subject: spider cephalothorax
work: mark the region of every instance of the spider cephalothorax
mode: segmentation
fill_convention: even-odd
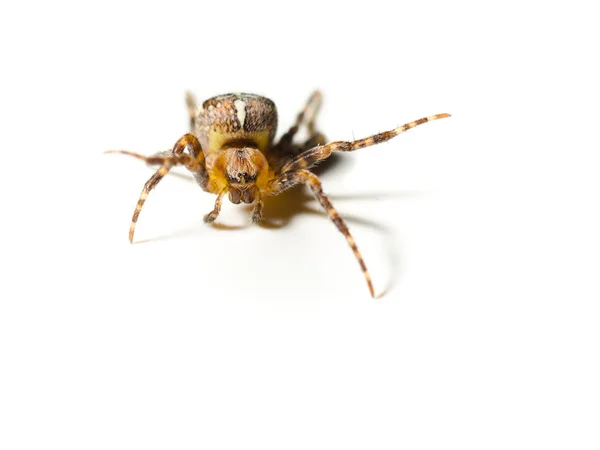
[[[353,141],[339,141],[327,143],[323,135],[316,130],[314,122],[321,100],[321,94],[315,91],[297,118],[295,124],[274,144],[277,125],[277,113],[275,105],[271,100],[254,94],[236,93],[217,96],[205,101],[199,109],[193,96],[188,93],[186,98],[190,117],[191,132],[180,138],[169,152],[148,157],[127,151],[110,151],[130,155],[143,160],[150,164],[161,166],[145,185],[133,215],[129,235],[132,243],[136,223],[143,205],[149,193],[174,165],[183,165],[192,172],[202,189],[217,195],[214,209],[204,217],[207,223],[213,222],[219,214],[223,197],[227,194],[232,203],[253,203],[252,222],[259,222],[262,218],[263,196],[276,195],[297,184],[307,184],[338,229],[345,237],[360,265],[372,296],[374,291],[369,273],[353,238],[344,222],[323,192],[320,181],[316,175],[309,170],[313,165],[327,158],[335,151],[343,152],[352,151],[386,141],[409,129],[432,120],[449,117],[449,114],[439,114],[414,121],[391,130]],[[307,126],[308,138],[304,143],[294,143],[293,138],[302,124]]]
[[[265,182],[268,176],[268,164],[262,152],[253,146],[240,146],[245,144],[240,144],[239,147],[232,147],[222,150],[220,155],[217,157],[213,166],[213,185],[218,186],[215,190],[224,189],[228,190],[230,202],[237,204],[241,202],[248,203],[253,203],[260,190],[257,185]]]

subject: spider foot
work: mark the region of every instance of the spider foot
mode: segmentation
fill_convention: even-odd
[[[252,215],[251,216],[251,222],[254,224],[260,224],[258,223],[262,222],[262,211],[253,211]]]
[[[208,224],[212,224],[216,219],[218,215],[218,212],[214,211],[211,211],[211,212],[205,215],[204,218],[204,222]]]
[[[254,205],[251,216],[251,223],[255,224],[259,224],[262,220],[263,206],[263,202],[261,198],[258,198]]]

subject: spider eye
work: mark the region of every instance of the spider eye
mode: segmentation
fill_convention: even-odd
[[[255,181],[256,177],[256,175],[251,175],[247,172],[239,172],[234,175],[236,176],[231,177],[227,176],[230,182],[244,184],[249,183]]]

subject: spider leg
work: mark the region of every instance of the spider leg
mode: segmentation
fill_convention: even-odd
[[[327,140],[324,134],[315,130],[314,133],[309,135],[308,139],[300,146],[300,152],[302,153],[308,150],[321,145],[325,144]]]
[[[147,157],[133,152],[118,150],[112,150],[104,152],[106,153],[116,153],[129,155],[142,160],[151,165],[159,165],[161,166],[149,180],[145,184],[135,208],[129,230],[129,240],[132,244],[136,225],[139,215],[149,193],[169,171],[174,166],[179,165],[183,165],[195,175],[199,179],[205,181],[203,188],[205,188],[208,177],[204,163],[204,154],[196,137],[191,134],[186,134],[177,141],[168,155],[160,154]],[[193,156],[183,153],[187,147]]]
[[[325,145],[320,145],[307,150],[289,162],[281,169],[281,173],[303,169],[310,168],[316,163],[327,158],[335,151],[346,152],[353,151],[387,141],[404,132],[419,125],[435,120],[450,117],[448,113],[443,113],[419,119],[400,126],[392,130],[376,134],[365,138],[352,141],[338,141],[329,143]]]
[[[227,193],[227,189],[223,189],[218,195],[217,200],[216,198],[214,209],[209,213],[204,216],[204,219],[205,223],[210,223],[214,222],[220,212],[224,195]]]
[[[189,117],[189,121],[190,133],[194,133],[196,126],[197,102],[195,96],[189,91],[185,91],[185,100],[188,111]]]
[[[299,113],[293,126],[289,128],[287,132],[282,136],[277,144],[277,147],[286,148],[290,146],[295,135],[298,131],[300,126],[306,121],[309,135],[311,137],[316,134],[314,123],[320,108],[322,99],[322,95],[318,90],[313,92],[307,101],[302,111]]]
[[[318,141],[317,136],[321,136],[324,138],[320,142],[324,143],[325,140],[323,135],[317,132],[315,125],[315,121],[318,114],[320,110],[322,100],[322,96],[319,91],[315,91],[309,100],[306,109],[312,104],[312,105],[307,123],[307,128],[309,137],[307,141],[308,142],[315,139]]]
[[[262,219],[262,215],[264,203],[261,195],[258,193],[255,201],[252,213],[251,218],[252,223],[260,223]]]
[[[318,177],[308,170],[297,170],[297,171],[285,173],[276,178],[269,186],[268,195],[275,195],[297,184],[307,184],[317,199],[337,228],[344,236],[348,244],[352,250],[360,266],[366,281],[371,296],[375,297],[374,290],[370,275],[360,252],[347,226],[327,197],[323,192],[321,183]]]

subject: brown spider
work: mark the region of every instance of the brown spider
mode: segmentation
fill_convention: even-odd
[[[150,192],[173,166],[183,165],[191,172],[203,190],[217,195],[214,209],[204,217],[205,222],[213,223],[220,211],[223,198],[227,193],[232,203],[253,203],[252,222],[256,223],[262,220],[263,196],[279,194],[297,184],[307,184],[352,249],[365,277],[370,293],[374,298],[374,290],[368,270],[353,238],[343,220],[323,192],[319,178],[308,169],[327,158],[335,151],[345,152],[352,151],[386,141],[409,129],[433,120],[449,117],[446,113],[425,117],[390,130],[362,139],[351,141],[338,141],[325,144],[326,139],[315,127],[315,119],[321,103],[321,95],[317,90],[310,97],[304,108],[299,114],[294,125],[275,144],[274,139],[277,127],[277,112],[274,102],[264,97],[246,93],[234,93],[217,96],[205,101],[199,109],[192,94],[186,93],[186,101],[190,117],[190,133],[184,135],[176,142],[172,150],[148,157],[128,151],[113,150],[105,152],[126,154],[160,167],[146,183],[134,211],[129,232],[129,241],[133,241],[135,226],[144,203]],[[309,138],[301,145],[292,142],[300,126],[306,122]]]

